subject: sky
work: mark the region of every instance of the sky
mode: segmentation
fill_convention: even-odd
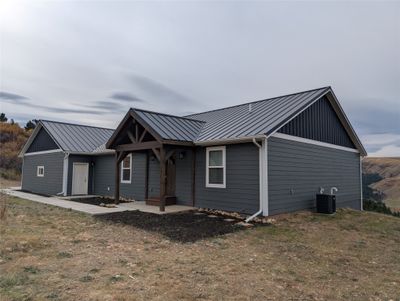
[[[370,156],[400,156],[400,1],[353,1],[298,1],[229,1],[176,1],[32,1],[0,0],[0,111],[22,124],[31,119],[47,119],[115,128],[130,107],[134,107],[178,115],[183,115],[326,86],[331,86]]]

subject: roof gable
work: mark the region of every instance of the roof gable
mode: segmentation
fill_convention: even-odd
[[[43,151],[59,149],[59,147],[53,139],[42,126],[38,131],[38,132],[26,152],[27,153]]]

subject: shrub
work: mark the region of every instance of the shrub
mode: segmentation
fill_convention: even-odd
[[[363,201],[363,209],[367,211],[372,211],[385,214],[392,215],[398,217],[400,217],[400,212],[396,212],[392,211],[389,207],[386,206],[386,204],[380,201],[370,200],[372,199],[367,199]]]

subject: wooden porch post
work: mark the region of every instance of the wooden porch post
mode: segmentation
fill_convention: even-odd
[[[195,184],[196,166],[196,149],[194,146],[192,149],[192,183],[191,181],[192,187],[192,205],[194,208],[195,204]]]
[[[160,160],[160,211],[165,211],[165,204],[166,184],[166,159],[165,150],[163,146],[162,147],[161,145],[159,154]]]
[[[149,173],[149,151],[146,151],[146,155],[145,172],[145,200],[149,199],[148,198],[148,191]]]
[[[119,203],[120,191],[120,167],[121,161],[119,160],[120,154],[119,152],[116,152],[115,157],[115,183],[114,200],[115,204],[117,204]]]

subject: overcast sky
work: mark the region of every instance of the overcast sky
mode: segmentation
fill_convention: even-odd
[[[331,85],[370,155],[381,156],[400,156],[400,1],[354,2],[213,2],[53,1],[18,2],[14,0],[0,0],[0,110],[21,123],[33,118],[65,121],[115,128],[130,106],[180,115]]]

